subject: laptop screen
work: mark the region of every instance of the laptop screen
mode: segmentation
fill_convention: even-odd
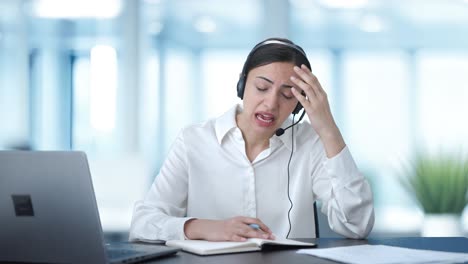
[[[86,154],[78,151],[0,151],[0,217],[2,225],[0,229],[0,261],[63,263],[104,263],[108,262],[99,215]],[[174,253],[178,250],[159,247],[153,251],[154,256]]]

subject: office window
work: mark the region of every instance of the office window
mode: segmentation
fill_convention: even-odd
[[[417,106],[420,146],[428,150],[437,151],[441,150],[448,151],[467,151],[468,145],[468,122],[466,122],[466,118],[468,111],[468,77],[467,73],[468,65],[468,53],[453,53],[422,51],[417,57],[417,64],[418,70],[417,74],[419,87],[418,92],[419,101]]]
[[[18,92],[11,77],[7,75],[11,75],[12,73],[9,69],[12,67],[7,67],[7,62],[15,62],[9,55],[12,51],[10,49],[6,50],[0,49],[0,117],[2,129],[0,129],[0,149],[7,148],[11,147],[11,144],[14,144],[17,139],[15,139],[16,135],[18,131],[16,126],[21,124],[17,118],[17,114],[19,107],[23,108],[24,106],[19,105],[16,99]]]
[[[143,81],[142,90],[140,96],[140,101],[141,101],[139,109],[140,113],[140,136],[141,138],[140,143],[140,147],[143,152],[153,159],[158,155],[156,155],[159,151],[158,137],[157,136],[161,128],[160,123],[159,99],[160,87],[159,83],[160,81],[159,73],[160,69],[160,64],[158,56],[154,54],[149,54],[147,58],[142,62],[144,66],[143,71]]]
[[[90,78],[89,74],[90,68],[90,61],[88,56],[83,56],[75,58],[72,68],[73,92],[73,104],[74,108],[73,115],[73,132],[72,130],[73,138],[73,148],[83,150],[92,149],[93,139],[92,141],[93,134],[90,128],[90,111],[89,102]]]
[[[396,179],[400,163],[405,160],[412,148],[410,125],[413,102],[410,97],[410,89],[416,89],[416,87],[409,87],[410,80],[408,61],[404,53],[398,52],[389,52],[369,53],[352,52],[343,54],[343,70],[344,116],[345,123],[343,133],[347,142],[360,169],[369,180],[373,189],[376,211],[376,223],[374,231],[387,231],[391,230],[400,232],[417,230],[420,219],[414,209],[414,205],[398,183]],[[399,219],[394,219],[403,216]]]
[[[31,85],[30,92],[31,112],[31,125],[32,129],[31,138],[32,144],[35,149],[42,150],[66,150],[70,149],[71,141],[70,137],[71,101],[71,76],[72,58],[68,52],[49,48],[41,48],[31,56],[31,70],[30,78]]]
[[[192,74],[193,70],[193,57],[189,50],[175,48],[167,50],[167,56],[165,76],[166,86],[164,97],[165,121],[164,126],[165,136],[160,144],[164,147],[164,152],[166,152],[182,128],[193,123],[200,106],[200,103],[195,100],[194,99],[199,91],[195,88],[197,86],[192,82],[197,78]]]
[[[105,134],[111,132],[115,128],[117,77],[117,59],[116,50],[112,47],[103,45],[99,45],[91,48],[90,61],[90,92],[89,96],[90,100],[90,118],[92,128],[97,132]]]
[[[373,54],[365,53],[349,53],[344,55],[344,78],[343,82],[344,104],[346,120],[345,128],[347,139],[358,159],[379,166],[394,161],[398,161],[411,147],[409,126],[410,118],[409,113],[414,109],[410,109],[409,94],[409,89],[417,89],[413,87],[408,87],[409,79],[407,67],[403,53],[377,53]]]
[[[241,102],[241,99],[237,97],[237,83],[245,60],[249,51],[245,50],[214,50],[204,52],[201,59],[202,76],[202,83],[204,91],[203,96],[206,103],[202,107],[202,112],[205,119],[217,117],[227,111],[233,105]]]
[[[72,71],[73,79],[73,104],[74,108],[73,113],[73,149],[86,150],[89,154],[93,154],[101,152],[109,152],[119,148],[117,137],[115,130],[116,121],[117,71],[117,57],[115,49],[109,46],[96,46],[90,51],[90,55],[80,56],[75,59]]]
[[[0,1],[0,128],[0,149],[7,148],[22,148],[27,149],[31,147],[31,143],[29,139],[29,111],[28,102],[29,93],[28,70],[29,72],[28,58],[29,54],[28,45],[25,40],[27,36],[19,34],[21,27],[22,16],[19,12],[19,7],[21,3],[17,1]]]

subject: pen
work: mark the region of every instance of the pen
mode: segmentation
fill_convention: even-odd
[[[256,230],[260,230],[260,228],[258,224],[249,224],[250,227]]]

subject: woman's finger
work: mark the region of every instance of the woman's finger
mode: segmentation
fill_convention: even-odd
[[[296,76],[291,76],[290,78],[293,83],[304,92],[309,99],[312,98],[317,98],[317,94],[316,93],[309,84],[308,84],[301,79],[294,77]]]
[[[301,104],[301,105],[305,107],[305,108],[309,106],[310,102],[303,94],[299,93],[297,89],[293,87],[291,90],[293,94],[298,100]]]
[[[268,233],[272,233],[272,232],[269,227],[260,220],[261,219],[255,218],[246,218],[244,222],[244,223],[249,224],[251,228],[256,229],[258,228]]]
[[[307,71],[307,68],[302,68],[303,64],[301,67],[297,66],[294,66],[293,69],[298,76],[307,83],[310,84],[314,83],[315,80],[314,80],[313,76],[310,71]]]
[[[248,217],[244,218],[244,222],[248,228],[248,236],[251,237],[256,237],[268,239],[273,239],[274,237],[272,232],[270,228],[259,219],[257,218],[246,218]]]
[[[317,77],[304,65],[302,65],[301,68],[294,66],[294,70],[296,74],[300,77],[303,82],[309,85],[312,90],[313,90],[315,95],[318,97],[320,97],[324,91],[323,90],[319,82]]]
[[[301,66],[301,70],[302,70],[307,74],[312,77],[311,80],[315,85],[321,93],[325,93],[325,92],[318,79],[306,65],[302,64]]]
[[[243,242],[247,240],[247,238],[245,237],[234,234],[233,234],[230,240],[236,242]]]

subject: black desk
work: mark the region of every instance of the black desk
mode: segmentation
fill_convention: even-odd
[[[256,252],[243,253],[219,255],[207,256],[199,256],[184,252],[179,252],[174,256],[161,259],[147,263],[160,263],[175,264],[182,263],[207,264],[214,263],[218,264],[261,263],[279,263],[283,264],[308,263],[337,263],[332,261],[315,257],[313,256],[296,253],[297,249],[290,250],[280,250]],[[356,240],[336,238],[300,239],[302,241],[313,242],[318,244],[318,248],[326,248],[342,246],[346,246],[368,244],[376,244],[405,247],[416,249],[424,249],[468,253],[468,238],[464,237],[449,237],[445,238],[433,237],[428,238],[414,237],[407,237],[403,238],[371,238],[367,240]]]

